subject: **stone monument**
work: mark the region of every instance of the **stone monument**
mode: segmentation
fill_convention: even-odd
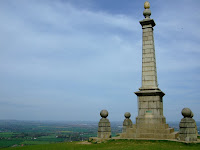
[[[181,141],[185,141],[189,142],[193,141],[197,141],[197,136],[198,134],[195,120],[191,118],[194,116],[192,112],[189,108],[185,108],[182,110],[182,114],[184,117],[179,124],[180,130],[180,136],[178,132],[174,132],[174,129],[169,127],[166,123],[166,119],[163,114],[163,96],[166,94],[158,88],[157,75],[156,62],[154,41],[153,28],[156,25],[153,19],[150,18],[151,14],[150,3],[146,1],[144,5],[145,10],[144,10],[143,14],[145,18],[140,23],[142,27],[143,32],[142,36],[143,40],[142,47],[142,86],[138,89],[140,90],[134,93],[137,95],[138,103],[138,115],[136,118],[136,124],[133,124],[130,118],[131,114],[128,112],[125,113],[125,119],[123,123],[123,128],[121,133],[117,137],[113,137],[112,139],[173,139],[177,139]],[[98,126],[98,137],[92,137],[88,140],[93,141],[102,141],[111,138],[111,131],[110,122],[106,117],[108,116],[108,110],[102,110],[100,114],[102,118],[101,119]]]
[[[107,110],[103,110],[100,112],[100,116],[102,117],[99,122],[98,127],[98,135],[97,137],[101,139],[106,139],[111,138],[111,128],[109,120],[107,118],[108,115],[108,111]]]
[[[133,125],[132,128],[127,129],[125,133],[120,134],[121,138],[146,138],[167,139],[175,139],[178,137],[178,133],[173,131],[175,130],[169,127],[163,114],[163,96],[166,94],[158,88],[157,77],[156,60],[155,53],[154,38],[153,31],[153,27],[156,25],[153,19],[150,18],[151,14],[150,3],[146,1],[144,5],[145,10],[144,10],[143,14],[145,18],[140,23],[142,27],[143,32],[142,55],[142,85],[136,93],[138,100],[138,115],[136,118],[136,125]]]
[[[195,121],[192,117],[194,116],[192,111],[188,108],[184,108],[182,111],[182,114],[184,118],[182,118],[180,123],[179,125],[180,129],[179,134],[179,140],[181,141],[185,141],[189,142],[193,141],[197,141],[197,136],[198,134],[196,126],[196,122]]]

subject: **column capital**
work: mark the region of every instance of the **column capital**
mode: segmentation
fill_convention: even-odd
[[[166,94],[164,92],[159,89],[155,90],[148,90],[133,92],[138,96],[160,96],[162,97]]]
[[[140,22],[140,23],[143,28],[147,28],[154,27],[156,25],[153,19],[147,18],[146,18],[141,21]]]

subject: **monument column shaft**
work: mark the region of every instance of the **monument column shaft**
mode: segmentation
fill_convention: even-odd
[[[143,32],[143,39],[142,56],[142,85],[141,89],[156,89],[158,88],[157,79],[156,62],[155,53],[154,40],[153,31],[153,27],[155,24],[153,20],[154,19],[151,19],[146,21],[144,20],[140,22],[142,26]],[[145,23],[149,23],[150,24],[147,24]]]
[[[165,123],[165,118],[163,115],[163,101],[162,97],[165,95],[158,87],[157,80],[156,61],[155,54],[154,39],[153,32],[153,28],[155,25],[154,19],[146,18],[139,22],[142,25],[143,35],[142,60],[142,87],[139,89],[140,91],[134,93],[138,96],[138,118],[137,116],[136,121],[137,125],[146,123],[147,124],[161,124]]]

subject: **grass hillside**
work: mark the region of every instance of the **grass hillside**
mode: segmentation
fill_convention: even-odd
[[[196,144],[188,144],[175,142],[169,141],[154,141],[136,140],[111,140],[104,143],[96,144],[98,143],[81,142],[68,142],[51,144],[41,145],[36,145],[19,147],[7,148],[1,149],[4,150],[101,150],[99,149],[108,150],[180,150],[178,149],[185,150],[200,150],[200,143]]]

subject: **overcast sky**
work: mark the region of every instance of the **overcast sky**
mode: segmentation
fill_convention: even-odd
[[[97,121],[100,119],[99,112],[103,109],[109,110],[109,117],[110,121],[123,121],[125,112],[130,112],[132,115],[131,119],[134,121],[137,116],[137,96],[132,92],[136,92],[141,86],[142,54],[142,29],[139,21],[143,19],[144,1],[137,0],[43,0],[0,0],[0,119],[35,120],[56,120],[79,121]],[[200,32],[199,28],[200,20],[200,0],[150,0],[152,16],[155,21],[154,34],[159,88],[166,94],[163,99],[164,103],[164,115],[167,121],[178,121],[182,118],[181,111],[184,107],[189,107],[193,111],[195,120],[200,122]]]

